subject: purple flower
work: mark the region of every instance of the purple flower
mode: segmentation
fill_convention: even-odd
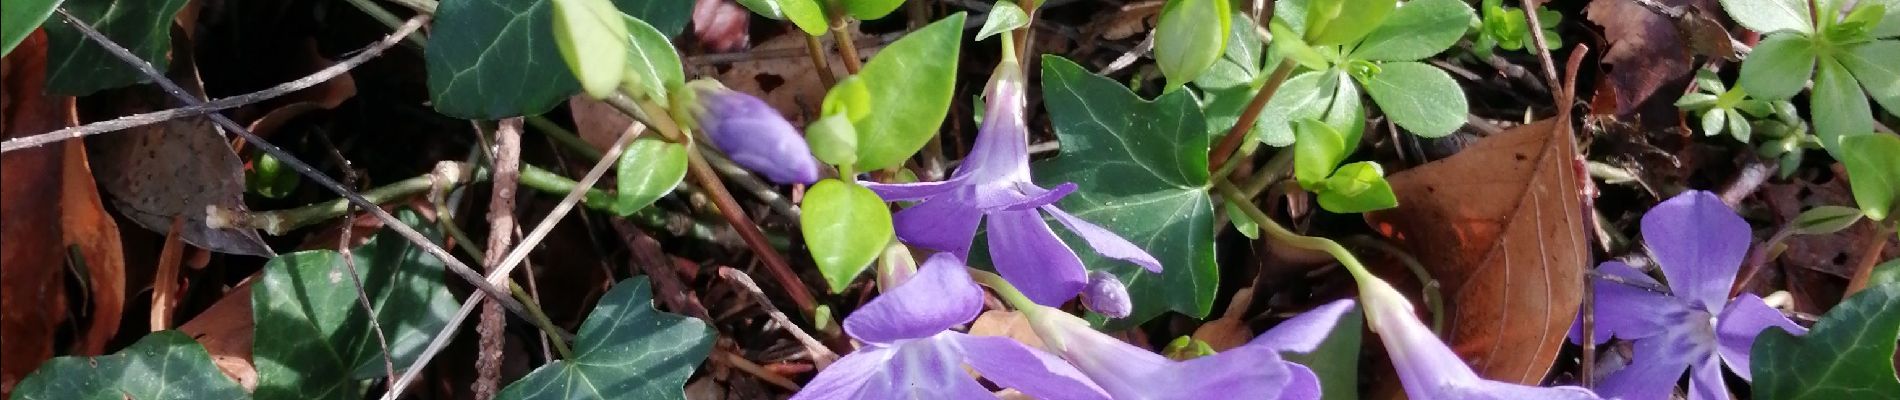
[[[1280,352],[1310,352],[1320,343],[1352,302],[1348,300],[1307,313],[1280,325],[1252,343],[1208,356],[1182,361],[1175,361],[1094,330],[1086,321],[1056,309],[1030,304],[1023,311],[1047,347],[1063,356],[1116,399],[1212,399],[1217,398],[1310,400],[1320,397],[1319,380],[1309,368],[1281,359]]]
[[[1691,370],[1689,399],[1728,399],[1720,364],[1725,363],[1742,378],[1750,379],[1749,352],[1756,335],[1772,325],[1798,335],[1807,332],[1750,293],[1729,300],[1730,285],[1750,245],[1750,227],[1715,195],[1705,191],[1689,191],[1656,205],[1641,220],[1642,236],[1651,255],[1667,279],[1671,295],[1599,278],[1595,286],[1596,338],[1601,341],[1613,336],[1633,341],[1632,364],[1608,376],[1597,389],[1606,396],[1630,399],[1668,399],[1685,368]],[[1663,285],[1627,264],[1611,261],[1598,266],[1599,272],[1655,287]]]
[[[1475,399],[1479,400],[1542,399],[1599,399],[1596,395],[1580,387],[1538,387],[1488,380],[1479,376],[1417,318],[1409,301],[1384,281],[1370,275],[1357,277],[1369,328],[1379,336],[1390,357],[1408,397],[1415,399]]]
[[[983,294],[956,257],[941,253],[930,257],[910,279],[876,298],[847,318],[844,324],[846,332],[867,345],[826,368],[792,399],[948,399],[993,398],[992,394],[962,368],[968,366],[992,382],[1042,399],[1106,399],[1104,392],[1073,367],[1056,358],[1004,337],[979,337],[948,330],[952,327],[972,320],[982,308]]]
[[[922,201],[894,215],[896,235],[907,243],[967,257],[976,229],[986,218],[990,256],[998,272],[1038,304],[1057,305],[1077,295],[1086,286],[1086,272],[1080,259],[1051,229],[1042,216],[1046,212],[1104,256],[1132,262],[1157,273],[1162,267],[1153,256],[1112,232],[1067,213],[1052,205],[1076,188],[1073,183],[1064,183],[1051,191],[1031,182],[1027,148],[1027,129],[1022,112],[1024,107],[1024,83],[1016,64],[1008,61],[999,66],[986,96],[987,110],[973,149],[949,180],[906,184],[865,184],[887,201]]]
[[[818,167],[805,140],[784,117],[762,100],[748,94],[717,87],[695,86],[699,102],[694,115],[698,124],[714,144],[736,163],[781,184],[808,184],[818,180]]]

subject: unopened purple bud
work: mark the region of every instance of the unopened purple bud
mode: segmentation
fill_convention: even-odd
[[[1095,271],[1090,273],[1088,282],[1082,294],[1083,303],[1088,309],[1112,318],[1122,318],[1128,316],[1132,311],[1132,303],[1126,287],[1120,280],[1113,275],[1103,272]]]
[[[805,140],[784,117],[762,100],[748,94],[719,88],[700,88],[697,94],[700,101],[695,118],[707,137],[736,163],[781,184],[801,183],[808,184],[818,180],[818,167]]]

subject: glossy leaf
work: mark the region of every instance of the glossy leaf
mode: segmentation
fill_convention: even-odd
[[[1205,316],[1211,308],[1219,278],[1213,256],[1213,205],[1207,193],[1209,137],[1200,111],[1186,91],[1171,92],[1148,102],[1113,80],[1089,73],[1083,67],[1063,58],[1048,55],[1042,59],[1044,100],[1058,139],[1064,144],[1059,157],[1034,165],[1035,181],[1046,186],[1072,181],[1080,188],[1058,204],[1068,212],[1118,234],[1154,255],[1165,268],[1159,275],[1132,264],[1102,257],[1087,248],[1079,238],[1064,233],[1090,270],[1110,272],[1126,283],[1135,306],[1130,317],[1109,322],[1110,327],[1132,326],[1170,309],[1194,317]]]
[[[891,213],[880,197],[864,187],[834,179],[827,179],[817,183],[807,192],[802,203],[801,228],[813,258],[834,294],[841,292],[875,260],[894,236]]]
[[[1305,8],[1305,38],[1308,43],[1318,46],[1347,44],[1359,40],[1381,25],[1397,6],[1397,0],[1309,0]]]
[[[1223,53],[1231,27],[1231,17],[1228,2],[1224,0],[1169,0],[1161,11],[1154,33],[1154,58],[1166,79],[1169,90],[1194,80],[1211,66]]]
[[[46,361],[14,387],[10,398],[23,400],[62,399],[111,400],[127,399],[156,400],[239,399],[250,397],[240,386],[217,368],[203,346],[184,333],[167,330],[148,335],[124,350],[109,356],[91,357],[67,356]]]
[[[1888,113],[1900,115],[1900,40],[1881,40],[1855,45],[1840,53],[1836,57],[1865,89],[1868,96],[1876,100]]]
[[[982,41],[994,35],[1026,26],[1030,23],[1027,13],[1013,1],[998,1],[991,9],[986,18],[984,23],[976,37],[976,41]]]
[[[1801,213],[1791,223],[1789,229],[1794,233],[1806,235],[1815,235],[1830,234],[1847,228],[1860,220],[1865,214],[1858,208],[1824,205],[1812,208]]]
[[[647,277],[641,276],[619,282],[601,298],[581,327],[574,342],[573,359],[557,360],[539,368],[504,388],[497,398],[507,400],[534,399],[685,399],[683,385],[709,354],[713,343],[714,331],[701,320],[654,310]]]
[[[1758,44],[1743,62],[1737,84],[1755,98],[1767,100],[1782,100],[1792,97],[1802,89],[1813,74],[1815,63],[1811,39],[1804,35],[1796,34],[1771,35]]]
[[[668,91],[681,87],[685,80],[682,64],[678,54],[667,37],[656,28],[640,19],[623,15],[628,33],[629,53],[625,58],[624,77],[621,85],[631,93],[643,94],[661,104],[668,104]]]
[[[1893,362],[1896,340],[1900,340],[1900,312],[1894,312],[1900,305],[1900,285],[1888,284],[1870,287],[1841,302],[1823,316],[1805,336],[1796,337],[1780,329],[1765,329],[1754,341],[1750,356],[1753,379],[1752,393],[1755,399],[1801,400],[1810,399],[1888,398],[1900,391],[1900,385]]]
[[[456,118],[493,119],[542,113],[564,100],[580,86],[568,70],[556,45],[551,24],[554,19],[550,0],[444,0],[437,7],[431,27],[430,45],[424,50],[431,104],[439,112]],[[668,37],[679,34],[690,17],[692,2],[681,1],[614,0],[617,9],[649,24]]]
[[[1384,178],[1382,169],[1375,163],[1367,161],[1349,164],[1339,167],[1324,183],[1321,189],[1317,191],[1319,203],[1323,209],[1336,213],[1359,213],[1394,208],[1399,204],[1390,185]]]
[[[814,156],[822,162],[834,165],[845,165],[854,164],[857,159],[857,132],[844,115],[832,114],[821,118],[807,125],[805,136]]]
[[[736,2],[754,13],[767,18],[775,20],[785,20],[785,13],[779,0],[736,0]]]
[[[1740,24],[1750,29],[1764,34],[1786,30],[1808,33],[1813,31],[1807,0],[1721,0],[1720,2],[1725,11]]]
[[[838,81],[827,93],[821,105],[821,113],[827,115],[842,114],[850,121],[857,121],[862,120],[870,115],[875,107],[869,90],[863,79],[854,75]]]
[[[265,263],[263,275],[252,288],[251,303],[257,341],[252,345],[258,380],[255,395],[261,399],[352,399],[360,397],[366,380],[384,376],[383,352],[368,320],[376,317],[388,342],[388,348],[398,372],[409,368],[435,333],[441,331],[458,303],[444,284],[443,263],[392,232],[382,232],[352,252],[356,277],[376,311],[371,313],[360,306],[356,286],[350,277],[351,269],[340,254],[327,250],[307,251],[283,255]],[[422,221],[414,211],[399,212],[399,219],[436,241],[441,239],[433,224]]]
[[[905,0],[844,0],[839,2],[845,6],[847,12],[853,17],[860,20],[875,20],[880,19],[891,13],[901,6]]]
[[[172,17],[186,4],[187,0],[75,0],[62,6],[80,21],[84,21],[116,43],[124,47],[160,71],[168,71],[170,57]],[[87,95],[101,90],[127,86],[151,81],[135,68],[116,57],[66,22],[45,24],[49,51],[46,61],[46,91],[54,94],[73,95]],[[22,27],[11,26],[16,12],[38,11],[19,7],[9,1],[5,8],[7,29],[17,29]]]
[[[1326,179],[1346,156],[1344,138],[1340,132],[1327,124],[1313,119],[1302,119],[1295,122],[1295,132],[1297,139],[1293,146],[1294,156],[1294,175],[1301,186],[1311,190],[1319,190]]]
[[[613,93],[629,70],[628,55],[628,33],[627,20],[620,17],[619,11],[608,0],[552,0],[552,27],[556,45],[564,61],[581,85],[583,92],[596,99],[604,98]]]
[[[611,210],[618,215],[629,215],[646,207],[674,190],[684,178],[688,165],[688,154],[684,145],[646,136],[631,143],[616,162],[616,193]]]
[[[1327,96],[1333,92],[1332,86],[1336,84],[1325,72],[1313,71],[1300,74],[1288,79],[1278,90],[1263,109],[1258,119],[1261,131],[1260,140],[1264,143],[1272,146],[1281,147],[1294,143],[1295,136],[1292,130],[1292,122],[1302,118],[1322,118],[1325,110]],[[1217,121],[1210,119],[1211,124],[1231,126],[1232,122]],[[1248,99],[1241,99],[1243,107]]]
[[[958,63],[925,60],[958,60],[964,14],[957,13],[910,33],[881,50],[863,67],[858,76],[863,79],[877,108],[876,112],[854,124],[859,136],[859,159],[856,170],[867,171],[899,166],[936,134],[948,112]]]
[[[1365,37],[1353,51],[1352,58],[1380,61],[1412,61],[1429,57],[1445,50],[1462,38],[1474,13],[1462,0],[1414,0],[1399,7],[1379,26]]]
[[[1830,58],[1822,58],[1818,66],[1810,99],[1814,132],[1823,146],[1832,154],[1839,155],[1843,149],[1840,143],[1842,139],[1849,136],[1862,135],[1874,132],[1872,111],[1865,95],[1860,86],[1841,64]]]
[[[35,30],[41,26],[42,22],[48,19],[63,0],[16,0],[7,4],[5,12],[0,14],[0,56],[7,54]]]
[[[1468,110],[1466,100],[1461,87],[1445,72],[1427,64],[1415,62],[1388,62],[1380,65],[1382,71],[1361,82],[1366,91],[1393,122],[1419,136],[1435,138],[1448,135],[1465,124]]]
[[[1900,136],[1883,133],[1853,136],[1844,139],[1841,159],[1847,170],[1849,183],[1856,202],[1867,218],[1880,222],[1900,208]]]
[[[787,18],[803,31],[812,36],[823,36],[829,29],[829,22],[823,7],[818,0],[771,0],[778,3]]]

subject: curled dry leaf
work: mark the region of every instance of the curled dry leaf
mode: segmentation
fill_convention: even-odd
[[[0,249],[0,335],[6,339],[0,341],[0,392],[10,392],[15,384],[53,354],[54,334],[66,315],[62,265],[64,261],[59,220],[61,174],[63,151],[60,147],[46,146],[9,153],[0,161],[0,215],[0,237],[6,238]],[[4,72],[0,72],[0,115],[4,115],[4,123],[0,123],[0,135],[9,138],[46,132],[63,127],[65,119],[61,116],[71,98],[43,96],[47,47],[44,33],[30,35],[4,58]]]
[[[1459,154],[1392,175],[1389,180],[1400,201],[1399,208],[1368,214],[1367,219],[1378,231],[1405,246],[1443,286],[1449,316],[1445,336],[1456,352],[1486,378],[1525,384],[1539,384],[1551,366],[1579,309],[1583,274],[1589,256],[1582,218],[1577,170],[1573,167],[1576,148],[1567,119],[1547,119],[1486,138]]]
[[[218,301],[189,321],[177,328],[202,344],[211,357],[214,365],[248,391],[254,391],[258,382],[256,370],[251,361],[254,336],[254,323],[250,300],[251,296],[251,286],[248,281],[226,293]]]
[[[91,170],[83,141],[73,140],[64,143],[64,162],[60,201],[60,220],[62,239],[66,245],[77,247],[79,255],[87,270],[92,307],[91,322],[75,348],[75,353],[82,355],[104,355],[106,343],[117,333],[123,312],[126,284],[125,259],[117,223],[105,212],[94,176]],[[72,113],[64,113],[70,118]]]
[[[1586,17],[1601,28],[1608,45],[1601,62],[1610,66],[1604,82],[1614,87],[1615,114],[1624,118],[1643,118],[1642,125],[1654,127],[1676,126],[1681,118],[1673,103],[1689,80],[1692,69],[1693,39],[1685,40],[1679,22],[1659,14],[1632,0],[1593,0],[1585,11]],[[1669,7],[1696,7],[1702,10],[1721,10],[1714,0],[1655,0],[1657,4]],[[1689,22],[1713,23],[1700,13],[1688,12]],[[1728,45],[1725,33],[1720,44]],[[1709,32],[1707,28],[1696,32]]]

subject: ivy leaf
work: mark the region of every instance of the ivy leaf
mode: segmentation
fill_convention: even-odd
[[[471,119],[495,119],[546,112],[580,88],[563,61],[553,36],[551,0],[445,0],[438,4],[425,57],[431,101],[437,111],[453,117]],[[678,1],[614,0],[616,9],[646,22],[668,37],[679,34],[690,15],[692,2]]]
[[[1841,159],[1847,170],[1849,183],[1856,202],[1866,217],[1877,222],[1883,220],[1900,207],[1900,136],[1882,133],[1854,136],[1843,139]]]
[[[1045,101],[1055,132],[1063,145],[1060,156],[1034,166],[1035,181],[1046,185],[1072,181],[1080,188],[1060,203],[1064,210],[1118,234],[1151,253],[1163,264],[1164,273],[1154,274],[1134,265],[1102,257],[1086,249],[1077,252],[1090,269],[1112,273],[1127,284],[1135,308],[1128,318],[1111,321],[1109,327],[1133,326],[1170,309],[1199,318],[1211,310],[1219,276],[1214,262],[1212,202],[1207,194],[1209,137],[1200,111],[1186,91],[1175,91],[1148,102],[1111,79],[1091,74],[1078,64],[1060,57],[1046,56],[1042,60]],[[1065,231],[1068,244],[1084,243]]]
[[[1285,360],[1307,366],[1320,380],[1322,399],[1333,400],[1359,399],[1358,387],[1359,357],[1364,326],[1363,311],[1359,304],[1353,304],[1350,310],[1341,315],[1323,341],[1309,352],[1285,351],[1281,353]]]
[[[558,360],[543,366],[503,389],[498,399],[685,399],[683,385],[712,349],[713,330],[701,320],[658,311],[653,308],[647,277],[639,276],[620,282],[602,297],[581,327],[574,345],[572,359]]]
[[[357,278],[376,311],[372,316],[360,306],[351,271],[339,253],[327,250],[307,251],[280,256],[266,263],[264,274],[250,292],[256,337],[269,339],[256,341],[252,348],[259,381],[255,394],[260,399],[351,399],[360,397],[364,380],[384,376],[383,352],[367,319],[373,316],[380,323],[397,371],[408,369],[435,333],[441,330],[458,305],[443,283],[443,263],[395,234],[383,232],[352,252]],[[413,212],[403,210],[397,218],[436,241],[441,234]]]
[[[881,198],[867,188],[833,179],[826,179],[812,186],[802,202],[803,211],[800,216],[801,228],[813,258],[834,294],[841,292],[876,259],[894,235],[891,213]]]
[[[18,0],[8,3],[6,13],[0,13],[0,56],[7,54],[42,24],[64,0]]]
[[[1799,92],[1813,74],[1815,63],[1812,40],[1808,36],[1797,34],[1772,35],[1760,42],[1743,62],[1737,85],[1747,90],[1750,95],[1758,99],[1774,101],[1788,99]]]
[[[1867,91],[1868,96],[1873,98],[1889,113],[1900,115],[1900,40],[1880,40],[1852,46],[1846,51],[1835,56],[1845,66]]]
[[[1729,16],[1745,27],[1764,34],[1786,30],[1808,33],[1813,31],[1806,0],[1720,0],[1721,4]]]
[[[249,397],[240,386],[222,373],[213,363],[204,347],[183,333],[168,330],[150,334],[124,350],[109,356],[93,357],[66,356],[47,361],[32,373],[19,382],[12,393],[13,398],[24,400],[57,399],[86,399],[107,400],[128,399],[151,400],[239,399]]]
[[[991,36],[1029,25],[1029,19],[1027,13],[1013,1],[998,1],[991,9],[984,23],[976,37],[976,41],[982,41]]]
[[[1352,58],[1379,61],[1413,61],[1429,57],[1445,50],[1462,38],[1474,13],[1462,0],[1416,0],[1404,4],[1394,10],[1385,22],[1370,33],[1353,51]]]
[[[957,13],[906,35],[878,52],[863,68],[858,75],[865,83],[877,108],[874,113],[853,123],[859,135],[859,158],[856,170],[871,171],[900,165],[937,133],[948,112],[958,63],[941,61],[958,59],[964,14]]]
[[[1832,154],[1839,155],[1843,149],[1840,143],[1844,137],[1874,133],[1872,111],[1865,94],[1859,85],[1842,64],[1831,58],[1821,58],[1815,75],[1811,97],[1811,108],[1814,130],[1822,145]]]
[[[187,0],[76,0],[64,4],[64,8],[79,20],[90,24],[98,31],[161,71],[168,69],[171,46],[170,30],[172,18],[185,4]],[[46,24],[48,44],[46,91],[56,94],[83,96],[102,90],[149,82],[148,78],[67,23]],[[11,14],[23,12],[9,1],[5,11],[9,30],[23,27],[12,24],[17,17]],[[33,26],[23,26],[29,33]]]
[[[1380,65],[1381,72],[1366,78],[1362,83],[1366,91],[1393,122],[1419,136],[1431,138],[1442,137],[1450,134],[1465,123],[1468,107],[1461,87],[1445,72],[1429,65],[1416,62],[1388,62]]]
[[[1780,329],[1765,329],[1756,339],[1751,349],[1752,391],[1755,399],[1814,399],[1883,398],[1900,392],[1900,385],[1892,359],[1900,333],[1900,285],[1886,284],[1869,288],[1835,306],[1805,336],[1796,337]]]

